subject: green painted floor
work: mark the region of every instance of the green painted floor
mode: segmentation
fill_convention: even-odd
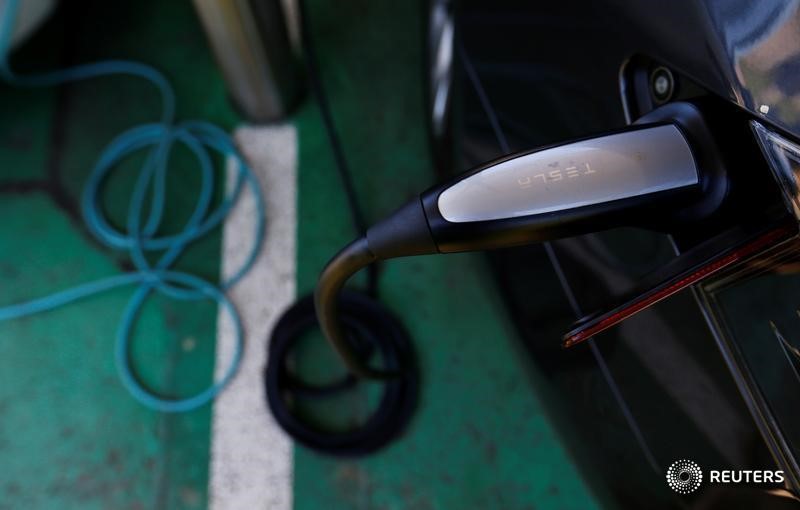
[[[384,265],[380,294],[403,321],[415,342],[424,381],[419,409],[403,438],[381,453],[361,460],[331,460],[296,447],[294,496],[296,509],[379,508],[593,508],[597,502],[565,450],[541,403],[542,385],[536,385],[481,255],[402,259]],[[181,415],[159,415],[136,404],[119,386],[113,367],[112,343],[118,321],[132,290],[118,290],[48,313],[0,325],[0,508],[204,508],[207,504],[210,408]],[[135,80],[115,78],[48,90],[16,90],[0,85],[0,272],[3,278],[0,304],[17,302],[129,268],[125,255],[102,248],[87,235],[75,210],[80,188],[97,154],[112,137],[133,124],[158,117],[155,93]],[[367,216],[374,221],[434,182],[423,121],[422,3],[366,0],[339,2],[315,0],[309,4],[324,79]],[[166,71],[177,89],[179,118],[204,118],[231,129],[238,121],[227,102],[223,84],[210,57],[189,2],[86,2],[87,7],[67,9],[16,56],[17,69],[37,69],[113,56],[144,60]],[[299,132],[298,293],[309,292],[327,258],[354,236],[342,191],[316,107],[306,102],[292,118]],[[145,380],[168,394],[185,395],[209,382],[214,355],[215,314],[213,304],[180,304],[157,298],[148,303],[139,326],[134,354]],[[192,249],[179,266],[213,279],[219,270],[219,235],[214,235]],[[174,229],[192,200],[185,191],[196,184],[185,154],[178,154],[170,198]],[[126,179],[110,182],[108,207],[119,219],[126,206]],[[353,419],[347,412],[366,409],[371,391],[367,388],[333,411],[330,418]]]
[[[118,383],[113,361],[113,339],[124,308],[134,289],[121,289],[45,314],[0,324],[0,508],[18,509],[113,508],[204,508],[206,504],[210,421],[209,407],[188,414],[164,415],[148,410],[131,399]],[[129,78],[108,78],[53,89],[19,90],[0,85],[0,218],[0,271],[3,279],[0,303],[14,303],[119,272],[129,266],[126,254],[111,252],[94,241],[83,228],[77,204],[81,187],[101,149],[117,134],[137,123],[159,119],[158,96],[149,84]],[[45,69],[110,57],[125,57],[149,62],[166,71],[177,91],[179,118],[205,118],[231,127],[236,119],[226,101],[225,92],[191,7],[188,2],[94,2],[62,10],[13,60],[17,70]],[[208,385],[214,357],[215,306],[209,303],[180,303],[155,297],[147,304],[137,328],[133,353],[143,379],[166,394],[185,395]],[[190,193],[177,193],[176,183],[191,190],[196,174],[186,154],[177,154],[168,208],[175,211],[165,228],[177,230],[192,199]],[[216,233],[187,253],[180,266],[214,280],[219,271],[219,237]],[[118,220],[127,206],[129,177],[109,181],[107,207]]]
[[[514,333],[481,255],[427,256],[385,263],[379,290],[383,300],[401,317],[416,345],[423,379],[420,406],[405,437],[378,455],[360,460],[333,460],[296,448],[296,509],[341,508],[431,509],[504,508],[593,508],[593,499],[564,450],[529,380],[524,355],[516,349]],[[430,160],[424,123],[422,56],[423,19],[420,2],[331,1],[310,1],[311,23],[320,56],[323,77],[367,217],[375,221],[434,183],[435,173]],[[355,234],[345,213],[346,204],[315,106],[307,104],[296,117],[300,143],[298,262],[298,293],[309,292],[326,260]]]

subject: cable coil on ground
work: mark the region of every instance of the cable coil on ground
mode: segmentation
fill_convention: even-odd
[[[163,110],[161,121],[134,127],[117,136],[103,151],[91,172],[81,199],[82,214],[89,232],[104,246],[129,252],[135,268],[134,272],[113,276],[77,286],[36,300],[0,308],[0,322],[50,310],[98,293],[122,286],[137,285],[136,289],[125,310],[116,336],[115,360],[121,382],[134,398],[150,408],[164,412],[188,411],[203,405],[215,397],[237,372],[242,352],[242,325],[234,306],[225,295],[225,291],[237,283],[250,270],[261,247],[264,236],[264,202],[257,179],[239,154],[228,134],[212,124],[200,121],[175,122],[175,95],[167,79],[156,69],[137,62],[121,60],[102,61],[35,75],[16,75],[9,65],[10,43],[20,0],[7,0],[0,12],[0,77],[11,85],[25,87],[42,87],[113,75],[128,75],[146,80],[157,88],[162,98]],[[178,300],[214,300],[228,314],[234,323],[235,335],[234,355],[222,377],[206,389],[191,397],[176,399],[163,397],[146,388],[135,375],[130,358],[131,334],[142,306],[153,292]],[[256,199],[257,219],[252,249],[240,269],[226,281],[218,285],[191,274],[170,269],[189,246],[222,223],[246,185]],[[197,161],[202,184],[193,211],[181,232],[170,235],[158,234],[163,217],[166,198],[166,179],[171,151],[179,144],[187,148]],[[100,204],[103,184],[121,162],[139,151],[146,151],[147,156],[134,185],[124,231],[113,228]],[[212,159],[213,151],[235,161],[236,183],[218,206],[213,208],[215,174]],[[149,262],[146,253],[162,253],[155,263]]]
[[[301,444],[320,452],[338,456],[356,456],[370,453],[382,447],[401,433],[415,410],[418,394],[419,378],[410,339],[398,320],[377,301],[377,265],[367,267],[367,294],[347,290],[343,291],[338,302],[339,314],[355,352],[366,361],[374,351],[380,353],[383,363],[382,372],[394,375],[371,384],[383,384],[383,394],[377,409],[362,425],[344,432],[333,432],[320,427],[302,415],[294,404],[297,399],[320,399],[340,393],[356,385],[359,380],[351,373],[342,379],[323,386],[312,386],[296,378],[287,368],[287,361],[296,342],[310,329],[319,327],[312,296],[303,297],[284,313],[272,333],[269,343],[268,362],[264,372],[264,380],[268,404],[276,420],[288,434]],[[366,223],[356,196],[353,182],[318,70],[305,2],[299,1],[302,38],[309,81],[317,101],[349,207],[354,228],[362,234],[366,229]]]

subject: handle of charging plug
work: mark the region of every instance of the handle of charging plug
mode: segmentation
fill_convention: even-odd
[[[710,217],[719,209],[727,194],[729,185],[721,155],[698,106],[690,103],[670,103],[639,119],[634,125],[605,133],[507,156],[480,166],[422,194],[423,209],[439,253],[446,253],[493,249],[541,242],[626,226],[662,231],[669,231]],[[594,163],[604,152],[612,154],[613,158],[605,158],[606,168]],[[501,199],[487,205],[486,191],[496,193]],[[551,201],[549,209],[538,207],[541,201]],[[598,184],[609,183],[612,189],[597,189]],[[608,168],[609,162],[628,168]],[[532,214],[518,214],[527,208],[536,212]],[[458,188],[463,188],[459,196],[451,197]]]

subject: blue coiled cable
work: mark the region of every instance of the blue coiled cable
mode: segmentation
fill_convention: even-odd
[[[137,287],[125,310],[116,336],[115,361],[121,382],[134,398],[150,408],[164,412],[188,411],[203,405],[215,397],[236,373],[241,359],[243,343],[242,325],[237,310],[224,293],[249,271],[259,252],[264,239],[265,206],[257,179],[241,157],[228,134],[212,124],[200,121],[175,122],[175,95],[168,80],[156,69],[138,62],[119,60],[103,61],[35,75],[22,76],[14,73],[9,66],[10,42],[20,0],[8,0],[0,13],[0,77],[12,85],[27,87],[42,87],[110,75],[130,75],[149,81],[160,91],[163,107],[162,121],[134,127],[117,136],[102,152],[90,174],[82,195],[81,210],[88,229],[97,240],[110,248],[128,250],[136,270],[84,284],[36,300],[0,308],[0,322],[53,309],[95,294],[122,286],[133,285]],[[162,397],[145,388],[135,376],[131,365],[129,344],[136,320],[145,301],[154,292],[179,300],[214,300],[233,320],[235,335],[234,356],[222,377],[205,390],[191,397],[175,400]],[[191,274],[169,269],[190,244],[221,224],[246,184],[255,198],[257,218],[252,249],[241,267],[219,286]],[[169,235],[158,235],[164,211],[169,156],[176,143],[183,145],[196,157],[201,178],[201,186],[193,212],[181,232]],[[139,151],[148,152],[134,185],[127,216],[125,231],[117,230],[110,225],[100,204],[103,183],[112,171],[127,157]],[[236,180],[232,190],[213,209],[214,175],[212,151],[235,160]],[[147,260],[146,252],[164,252],[154,264]]]

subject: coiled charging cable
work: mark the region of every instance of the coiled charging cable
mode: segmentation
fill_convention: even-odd
[[[143,79],[153,84],[161,94],[163,113],[160,121],[134,127],[116,137],[103,151],[92,169],[81,199],[82,214],[89,232],[101,243],[110,248],[128,251],[136,271],[90,282],[34,300],[0,308],[0,322],[50,310],[98,293],[123,286],[136,285],[136,289],[125,310],[116,335],[115,354],[116,367],[122,384],[137,401],[157,411],[168,412],[188,411],[203,405],[215,397],[236,373],[241,359],[243,339],[241,319],[224,292],[237,283],[251,268],[263,243],[265,210],[263,198],[256,177],[241,157],[228,134],[214,125],[203,121],[175,122],[175,94],[168,80],[156,69],[137,62],[122,60],[108,60],[35,75],[17,75],[11,70],[9,62],[10,42],[20,0],[7,0],[4,8],[0,8],[0,77],[11,85],[26,87],[42,87],[112,75],[128,75]],[[161,396],[146,388],[136,377],[130,359],[131,335],[143,303],[153,292],[178,300],[188,301],[213,300],[228,314],[234,325],[235,345],[233,357],[223,375],[208,388],[189,398],[172,399]],[[257,214],[253,245],[243,264],[230,278],[218,285],[191,274],[170,268],[189,246],[221,224],[246,185],[255,198]],[[196,158],[202,183],[192,214],[180,232],[166,236],[158,233],[164,214],[169,157],[176,144],[185,146]],[[146,151],[147,155],[134,184],[124,232],[112,227],[100,205],[103,183],[122,161],[140,151]],[[234,161],[236,176],[235,185],[216,208],[213,203],[215,172],[211,154],[215,152]],[[163,253],[154,264],[145,255],[149,252]]]
[[[312,296],[303,297],[285,312],[274,328],[270,338],[268,361],[264,374],[265,391],[268,405],[275,419],[287,433],[300,443],[319,452],[339,456],[360,456],[376,451],[397,437],[409,422],[417,403],[419,378],[412,345],[407,333],[398,320],[377,300],[378,266],[374,264],[364,268],[367,273],[366,292],[344,291],[335,299],[343,324],[343,340],[365,366],[372,354],[379,354],[384,368],[373,372],[392,375],[381,379],[382,395],[375,411],[360,426],[344,431],[325,429],[301,413],[296,404],[299,399],[323,399],[350,389],[358,383],[357,374],[351,373],[327,384],[313,385],[302,381],[292,373],[287,363],[294,347],[306,332],[319,326]],[[301,0],[299,6],[302,39],[308,78],[319,108],[348,204],[355,230],[363,234],[367,228],[351,175],[321,78],[311,35],[305,1]]]

